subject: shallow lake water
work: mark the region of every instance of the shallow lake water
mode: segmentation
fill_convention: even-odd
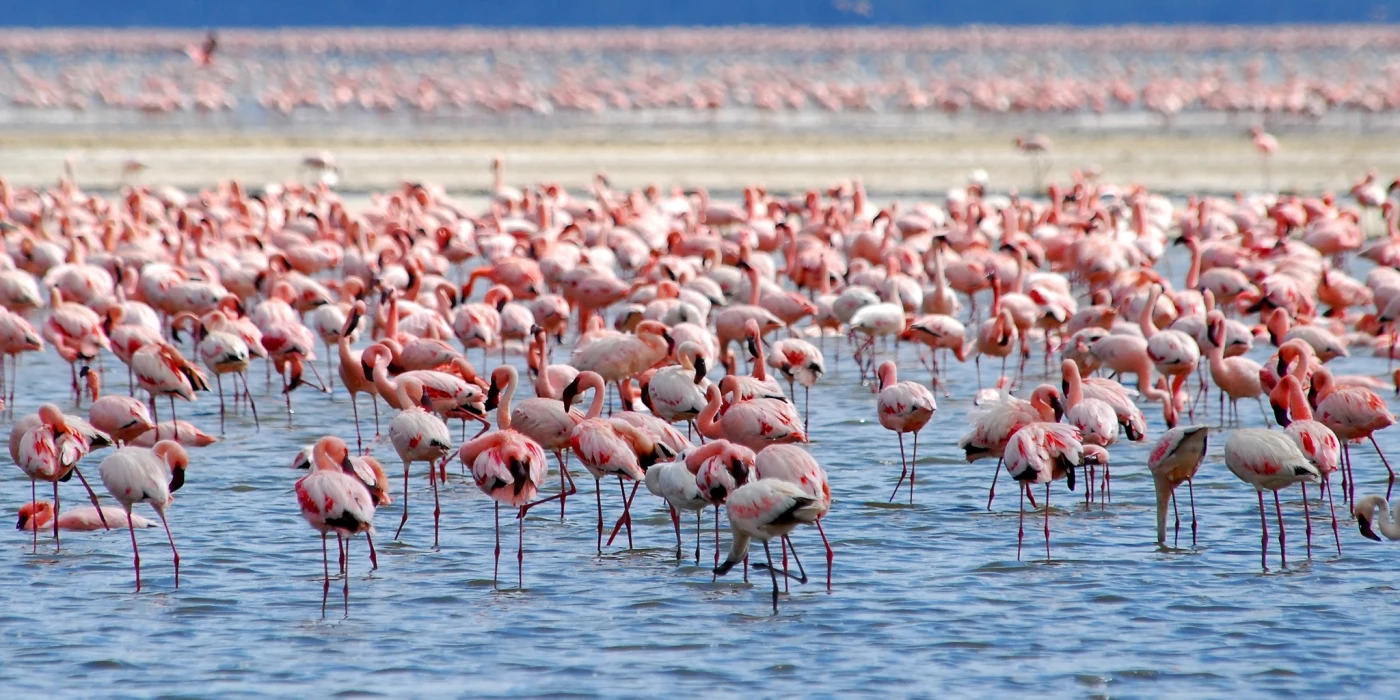
[[[0,561],[1,685],[18,694],[103,695],[614,695],[984,695],[1028,690],[1056,695],[1198,696],[1350,694],[1392,682],[1400,668],[1377,642],[1400,636],[1400,594],[1392,575],[1400,544],[1368,542],[1342,511],[1342,556],[1336,555],[1325,503],[1314,501],[1312,556],[1306,555],[1299,490],[1285,491],[1290,566],[1279,570],[1275,523],[1270,512],[1270,573],[1260,573],[1258,505],[1253,491],[1227,472],[1221,455],[1228,431],[1215,432],[1194,489],[1201,535],[1193,548],[1184,522],[1180,550],[1157,548],[1147,451],[1163,430],[1159,406],[1143,406],[1150,423],[1147,441],[1112,446],[1112,501],[1086,508],[1081,494],[1056,481],[1051,496],[1052,561],[1044,560],[1041,514],[1027,515],[1025,550],[1017,561],[1017,491],[1003,474],[993,511],[985,509],[993,463],[966,464],[957,446],[977,382],[972,364],[950,368],[951,391],[920,438],[914,506],[886,503],[900,470],[898,442],[875,421],[875,400],[842,347],[839,364],[828,340],[828,374],[812,393],[811,451],[829,471],[835,502],[824,523],[836,553],[832,589],[826,590],[820,540],[813,529],[793,535],[812,582],[792,586],[773,615],[766,573],[752,570],[711,581],[712,515],[707,512],[700,567],[693,562],[694,520],[683,520],[686,559],[677,563],[670,520],[660,501],[641,490],[635,504],[635,550],[622,539],[596,554],[593,482],[584,473],[562,523],[557,508],[538,507],[526,521],[525,589],[514,591],[515,519],[502,517],[502,590],[492,590],[493,508],[453,461],[442,495],[441,547],[432,549],[431,494],[423,465],[413,468],[411,519],[399,542],[392,541],[402,499],[399,465],[387,441],[373,448],[389,469],[395,502],[378,513],[380,569],[371,573],[362,538],[352,550],[349,610],[334,579],[323,618],[319,539],[298,515],[292,454],[325,433],[355,439],[346,393],[296,392],[290,425],[275,391],[267,393],[260,365],[250,373],[263,421],[259,432],[248,414],[231,416],[221,443],[192,451],[188,480],[169,513],[182,558],[181,586],[174,589],[169,548],[160,529],[140,530],[144,589],[135,594],[126,532],[66,533],[58,555],[47,537],[32,555],[30,533],[7,529]],[[69,372],[52,352],[25,359],[17,416],[64,395]],[[1353,453],[1359,494],[1385,492],[1385,470],[1368,444]],[[12,516],[29,497],[28,480],[14,467],[0,471],[0,509]],[[205,394],[179,408],[181,417],[218,433],[218,398]],[[1381,375],[1387,364],[1364,349],[1333,363],[1334,370]],[[927,380],[912,344],[897,349],[903,379]],[[609,526],[621,511],[616,485],[605,484],[602,501]],[[107,390],[125,393],[125,369],[108,357]],[[1038,347],[1019,396],[1045,374]],[[77,481],[60,486],[70,508],[86,501]],[[1400,456],[1400,431],[1381,433],[1380,444]],[[1255,405],[1240,404],[1245,426],[1263,423]],[[80,465],[91,480],[104,453],[96,453]],[[373,435],[372,415],[362,398],[362,425]],[[1263,342],[1251,354],[1261,360],[1272,350]],[[982,367],[989,385],[1000,363]]]

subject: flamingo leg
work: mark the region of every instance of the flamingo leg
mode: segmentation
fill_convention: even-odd
[[[1193,479],[1187,478],[1188,488],[1188,493],[1190,498],[1191,514],[1191,522],[1192,544],[1195,548],[1197,541],[1197,523],[1196,512],[1194,502]]]
[[[358,392],[351,392],[350,396],[352,407],[352,412],[356,428],[357,436],[357,452],[363,453],[363,444],[358,415],[357,396]]]
[[[240,372],[239,376],[244,388],[245,394],[248,400],[249,406],[255,421],[255,431],[260,431],[260,424],[256,410],[255,403],[246,379],[246,372]]]
[[[345,550],[346,560],[344,571],[343,587],[344,613],[348,618],[348,607],[349,597],[350,575],[348,569],[350,559],[351,559],[349,550],[350,546],[350,538],[346,536],[344,550]]]
[[[711,569],[717,569],[719,564],[719,513],[718,504],[715,505],[714,534],[715,549],[714,552],[714,567]],[[716,576],[712,573],[712,582],[716,580]]]
[[[682,543],[680,530],[679,517],[677,511],[673,505],[668,504],[668,509],[673,525],[676,536],[677,546],[676,550],[678,562],[682,557]]]
[[[771,552],[767,541],[765,539],[764,544],[765,552],[768,562],[768,566],[770,573],[770,577],[772,581],[772,599],[773,611],[775,615],[778,613],[778,602],[779,592],[777,582],[777,577],[776,572],[772,566]]]
[[[595,477],[595,497],[597,501],[597,551],[601,555],[603,525],[601,501],[601,482],[599,478]]]
[[[40,529],[36,522],[32,530],[33,545],[31,554],[37,554],[37,534]],[[37,503],[37,480],[31,478],[31,503]],[[57,520],[55,516],[55,524]]]
[[[167,518],[163,508],[157,508],[156,511],[160,518],[166,532],[172,550],[174,570],[174,584],[175,588],[179,588],[179,578],[180,558],[169,527]]]
[[[787,556],[788,550],[788,540],[787,536],[780,537],[780,549],[782,565],[785,572],[789,569]],[[785,576],[783,586],[784,592],[788,592],[790,590],[789,581]]]
[[[1340,538],[1336,519],[1334,502],[1330,480],[1330,475],[1324,475],[1323,488],[1327,491],[1332,520],[1332,526],[1336,543],[1338,555],[1340,556],[1341,552]]]
[[[372,564],[372,571],[377,570],[378,569],[377,554],[375,547],[373,543],[372,534],[366,531],[366,534],[370,549],[370,560]]]
[[[1046,500],[1044,526],[1044,530],[1046,545],[1047,562],[1051,559],[1050,550],[1050,528],[1049,524],[1050,514],[1050,482],[1045,483],[1045,496]]]
[[[1286,568],[1286,548],[1284,526],[1281,511],[1281,505],[1277,489],[1274,492],[1274,498],[1276,506],[1276,512],[1279,529],[1279,541],[1281,557],[1281,568]]]
[[[897,435],[900,447],[902,471],[895,488],[890,497],[889,501],[893,502],[894,498],[908,473],[908,467],[902,437],[902,433],[897,433]]]
[[[1024,484],[1021,484],[1020,492],[1021,494],[1021,505],[1019,513],[1018,528],[1018,544],[1017,553],[1019,562],[1021,559],[1021,553],[1024,534],[1024,497],[1026,488]]]
[[[1260,510],[1262,534],[1261,539],[1261,566],[1264,572],[1268,572],[1267,563],[1267,546],[1268,540],[1267,525],[1262,490],[1257,491]]]
[[[696,511],[697,515],[696,541],[695,556],[695,560],[697,567],[699,564],[701,544],[700,546],[702,522],[703,509]]]
[[[105,515],[98,501],[98,497],[76,465],[72,471],[79,479],[88,493],[91,501],[99,516],[99,519],[102,523],[105,530],[112,529],[105,519]],[[56,498],[55,503],[58,503]]]
[[[403,493],[403,509],[400,524],[395,534],[394,541],[398,540],[406,523],[409,516],[409,474],[410,462],[404,461],[404,476],[403,480],[404,484]]]
[[[1396,479],[1396,475],[1381,449],[1372,434],[1368,438],[1376,449],[1381,460],[1386,467],[1389,475],[1387,493],[1387,500],[1390,499]]]
[[[787,550],[790,550],[794,561],[797,565],[799,569],[799,575],[797,579],[800,584],[805,584],[808,579],[805,573],[805,568],[802,564],[794,544],[791,541],[790,536],[783,536],[783,542],[785,543]],[[785,566],[785,574],[788,568]],[[789,574],[787,578],[792,578]]]
[[[915,480],[917,467],[917,450],[919,431],[914,431],[913,446],[911,455],[909,481],[909,493],[910,505],[913,505],[914,497]]]
[[[989,491],[989,495],[987,505],[987,509],[990,513],[992,509],[992,505],[995,493],[995,488],[1002,464],[1003,458],[999,457],[998,461],[994,469],[994,478]]]
[[[1312,533],[1306,484],[1301,484],[1303,498],[1303,508],[1305,515],[1305,536],[1307,557],[1311,560],[1311,533]]]
[[[831,590],[832,565],[834,560],[834,552],[826,536],[820,519],[818,519],[815,524],[822,539],[826,551],[827,569],[827,590]]]
[[[518,523],[518,547],[517,554],[518,576],[517,589],[523,589],[523,533],[525,518],[521,517]]]
[[[499,590],[498,577],[500,549],[499,503],[497,500],[494,504],[495,538],[494,558],[493,571],[493,587]]]
[[[328,595],[329,585],[329,567],[328,562],[327,533],[322,532],[323,556],[323,610],[323,616],[324,614],[325,596]]]
[[[58,490],[58,481],[52,482],[54,503],[54,520],[53,529],[55,541],[55,552],[61,551],[61,545],[59,537],[59,526],[60,506]]]
[[[440,497],[436,475],[437,468],[430,459],[429,462],[430,470],[429,474],[434,496],[434,548],[439,548]],[[446,457],[444,457],[442,464],[445,469]]]
[[[226,413],[223,393],[222,388],[222,375],[216,372],[216,380],[220,401],[220,430],[222,435],[225,431],[225,417]]]

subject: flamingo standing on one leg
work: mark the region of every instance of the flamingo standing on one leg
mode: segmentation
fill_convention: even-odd
[[[1286,548],[1284,528],[1278,491],[1294,483],[1319,482],[1322,476],[1298,448],[1291,437],[1281,432],[1259,429],[1241,429],[1232,434],[1225,446],[1225,459],[1227,467],[1238,478],[1256,488],[1259,502],[1262,532],[1261,541],[1261,566],[1267,573],[1267,524],[1263,496],[1265,490],[1273,491],[1279,528],[1279,544],[1281,552],[1281,565],[1286,568]]]
[[[127,525],[131,533],[137,592],[141,589],[139,552],[135,536],[135,522],[132,518],[132,508],[136,503],[145,502],[151,504],[162,522],[172,549],[176,589],[179,584],[179,554],[169,527],[166,511],[172,501],[172,494],[183,486],[189,458],[183,447],[173,441],[161,440],[153,448],[123,447],[104,459],[99,468],[101,480],[111,495],[122,504],[127,516]]]
[[[1159,546],[1165,546],[1166,509],[1169,501],[1176,512],[1176,531],[1179,536],[1180,518],[1175,505],[1174,490],[1183,482],[1187,483],[1191,498],[1191,522],[1192,546],[1196,545],[1197,525],[1192,481],[1205,455],[1209,431],[1207,426],[1196,425],[1173,428],[1164,433],[1150,452],[1148,460],[1148,468],[1153,477],[1157,510],[1157,542]]]
[[[912,381],[899,382],[897,378],[897,368],[894,362],[887,361],[878,366],[878,375],[880,389],[877,404],[879,422],[884,428],[896,432],[900,443],[902,473],[890,498],[891,503],[907,475],[909,482],[909,496],[911,506],[913,502],[917,455],[918,434],[931,419],[937,407],[933,393],[926,387]],[[904,433],[913,433],[913,460],[906,460],[902,437]]]

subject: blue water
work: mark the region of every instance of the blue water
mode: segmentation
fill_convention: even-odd
[[[346,396],[298,392],[290,425],[276,395],[261,395],[262,430],[243,414],[230,420],[224,442],[192,453],[189,476],[169,514],[183,559],[180,588],[174,589],[169,548],[160,529],[140,530],[144,589],[135,594],[126,532],[65,533],[60,554],[45,537],[32,555],[29,533],[8,529],[0,564],[0,685],[11,693],[71,696],[346,695],[582,696],[731,695],[986,695],[1025,691],[1061,696],[1351,695],[1392,682],[1400,666],[1372,642],[1400,636],[1400,596],[1392,574],[1400,546],[1364,541],[1349,518],[1341,522],[1343,555],[1337,557],[1324,502],[1313,504],[1313,552],[1307,558],[1298,490],[1285,491],[1290,567],[1278,570],[1276,528],[1270,512],[1270,574],[1260,573],[1258,515],[1255,493],[1227,472],[1220,457],[1226,434],[1216,433],[1194,489],[1201,530],[1198,546],[1162,551],[1155,545],[1152,487],[1144,465],[1147,451],[1163,430],[1157,405],[1145,408],[1151,424],[1147,443],[1114,445],[1112,503],[1090,507],[1058,481],[1052,493],[1052,561],[1044,561],[1041,513],[1027,514],[1024,560],[1017,561],[1015,490],[1003,474],[993,513],[984,509],[992,463],[964,464],[956,445],[976,382],[971,365],[953,370],[954,399],[939,398],[939,411],[921,439],[915,506],[886,504],[899,470],[897,442],[875,422],[874,396],[859,382],[845,347],[837,364],[827,343],[829,369],[812,398],[812,452],[829,471],[835,502],[824,523],[835,550],[834,586],[825,591],[820,541],[813,530],[794,534],[812,582],[791,587],[774,616],[763,571],[711,580],[712,516],[707,512],[701,566],[675,560],[673,532],[665,509],[643,489],[636,501],[635,550],[615,545],[596,555],[593,482],[584,475],[564,522],[547,506],[532,511],[525,534],[525,590],[492,590],[493,503],[456,472],[444,488],[441,548],[432,549],[430,490],[420,465],[412,480],[413,516],[400,543],[390,542],[399,514],[401,481],[392,478],[395,503],[379,512],[379,571],[370,572],[363,539],[354,543],[348,608],[334,579],[323,616],[319,539],[298,515],[289,465],[294,452],[327,432],[354,440]],[[65,392],[68,369],[52,354],[26,360],[18,412]],[[1359,494],[1384,491],[1384,469],[1369,448],[1354,453]],[[0,509],[13,515],[30,494],[21,471],[0,470]],[[218,401],[205,394],[180,414],[214,433],[218,430]],[[502,585],[514,583],[515,523],[503,517]],[[1338,371],[1380,374],[1386,365],[1365,352],[1333,363]],[[925,379],[911,345],[898,350],[903,378]],[[615,483],[602,493],[609,526],[621,511]],[[108,390],[124,393],[125,371],[108,357]],[[61,485],[65,504],[82,503],[77,482]],[[395,474],[393,447],[380,443],[373,450]],[[1240,405],[1246,426],[1263,422],[1253,405]],[[685,552],[693,557],[694,520],[685,520]],[[1041,373],[1039,353],[1028,365],[1027,388]],[[1400,446],[1393,429],[1379,440],[1393,454]],[[81,464],[94,480],[102,452]],[[250,384],[261,392],[264,372],[255,366]]]

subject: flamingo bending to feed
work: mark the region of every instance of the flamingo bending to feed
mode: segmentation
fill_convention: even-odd
[[[1400,539],[1400,500],[1393,505],[1382,495],[1369,495],[1359,499],[1353,510],[1360,533],[1367,538],[1380,542],[1382,538],[1373,531],[1373,525],[1380,529],[1380,534],[1391,540]],[[1379,510],[1379,521],[1375,516]]]
[[[887,360],[878,367],[879,391],[877,406],[879,422],[884,428],[896,432],[900,445],[902,473],[890,498],[891,503],[907,475],[909,482],[909,496],[911,506],[913,502],[917,456],[918,434],[931,419],[937,408],[935,398],[929,389],[920,384],[908,381],[898,382],[896,363]],[[902,437],[906,433],[913,433],[913,460],[906,459]]]
[[[768,541],[775,537],[786,537],[801,524],[815,523],[826,510],[818,499],[812,498],[800,486],[778,479],[762,479],[741,486],[728,496],[726,508],[731,525],[732,539],[731,549],[726,559],[713,570],[716,575],[725,575],[737,564],[745,560],[750,543],[754,538],[763,542],[767,564],[755,564],[755,569],[768,569],[773,583],[772,594],[773,608],[776,615],[779,592],[777,581],[777,573],[804,584],[807,580],[805,574],[795,576],[785,569],[781,571],[774,567]]]
[[[1257,492],[1261,519],[1261,566],[1267,573],[1267,522],[1263,496],[1264,490],[1273,490],[1279,529],[1279,543],[1281,554],[1281,566],[1286,567],[1286,548],[1284,527],[1278,491],[1295,483],[1315,483],[1321,480],[1321,475],[1287,434],[1263,429],[1240,429],[1231,435],[1225,446],[1225,460],[1228,469],[1241,480],[1255,488]]]
[[[1075,485],[1075,469],[1082,466],[1084,449],[1077,429],[1072,426],[1058,423],[1033,422],[1020,429],[1008,440],[1005,450],[1007,472],[1020,484],[1023,497],[1029,492],[1031,484],[1045,483],[1045,533],[1047,561],[1050,557],[1050,530],[1049,526],[1050,496],[1050,482],[1063,478],[1072,492]],[[1022,499],[1018,531],[1018,560],[1020,559],[1024,532],[1024,498]]]
[[[816,499],[822,511],[814,521],[825,547],[827,563],[827,588],[831,588],[831,570],[834,559],[834,553],[822,527],[821,519],[830,508],[832,497],[828,478],[825,471],[811,454],[804,449],[794,445],[771,445],[755,455],[755,478],[760,479],[776,478],[796,485],[810,497]],[[784,537],[785,547],[792,547],[790,539]],[[784,549],[784,566],[786,569],[786,549]]]
[[[347,445],[339,437],[325,436],[320,439],[313,448],[310,474],[296,482],[295,491],[302,516],[322,537],[324,579],[323,593],[328,592],[330,584],[326,537],[333,530],[343,544],[344,590],[348,606],[349,584],[348,557],[350,540],[358,533],[374,534],[373,521],[376,509],[375,500],[368,488],[355,475],[355,468]]]
[[[164,526],[172,549],[176,589],[179,584],[179,554],[169,527],[166,511],[173,499],[172,494],[183,486],[189,458],[183,447],[173,441],[161,440],[154,448],[124,447],[105,458],[99,468],[101,479],[108,491],[124,508],[132,541],[137,592],[141,588],[139,551],[134,532],[136,525],[132,515],[132,507],[137,503],[145,502],[152,505]]]
[[[1180,518],[1174,495],[1175,490],[1183,481],[1187,483],[1190,496],[1192,545],[1196,544],[1197,522],[1194,504],[1193,479],[1204,457],[1207,447],[1209,429],[1198,425],[1172,428],[1163,434],[1149,454],[1148,467],[1153,478],[1156,497],[1157,515],[1157,545],[1165,546],[1166,511],[1169,500],[1175,513],[1176,525],[1176,536],[1179,536]]]
[[[111,529],[105,523],[109,520],[119,523],[125,512],[119,508],[105,506],[100,509],[89,506],[69,509],[56,516],[54,504],[45,500],[25,504],[20,508],[16,529],[21,530],[38,531],[52,524],[56,525],[57,529],[67,531],[91,531]],[[155,527],[155,523],[141,516],[132,515],[134,526],[140,528]]]

